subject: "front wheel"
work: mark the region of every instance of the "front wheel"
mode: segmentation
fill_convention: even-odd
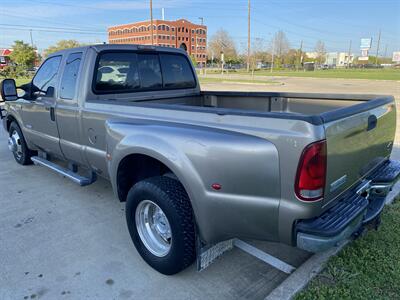
[[[129,231],[134,244],[142,258],[151,266],[162,274],[169,275],[175,274],[192,264],[195,258],[195,233],[192,208],[188,197],[183,187],[179,181],[168,177],[158,176],[141,181],[134,185],[128,193],[126,207],[126,217]]]
[[[32,164],[32,162],[30,158],[33,156],[33,152],[28,148],[21,130],[20,128],[16,122],[12,122],[9,128],[9,133],[8,146],[10,150],[13,154],[16,161],[18,163],[22,165],[27,165]]]

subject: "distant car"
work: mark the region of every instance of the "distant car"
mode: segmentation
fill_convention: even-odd
[[[39,68],[35,66],[27,69],[26,70],[26,71],[31,72],[36,72],[38,69]]]

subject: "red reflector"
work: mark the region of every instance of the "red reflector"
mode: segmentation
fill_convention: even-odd
[[[215,190],[219,190],[223,187],[219,184],[217,183],[214,183],[214,185],[213,183],[211,187]]]
[[[304,149],[299,162],[295,184],[295,193],[298,198],[305,201],[314,201],[322,199],[324,192],[326,177],[326,140],[322,140],[309,145]]]

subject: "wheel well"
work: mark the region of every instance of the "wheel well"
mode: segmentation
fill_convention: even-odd
[[[123,158],[118,167],[117,176],[117,187],[118,197],[121,202],[126,201],[126,197],[131,187],[138,182],[144,179],[152,177],[157,176],[168,174],[176,178],[172,171],[164,164],[158,160],[146,155],[138,154],[133,154]]]
[[[7,115],[6,126],[7,131],[9,131],[10,126],[13,121],[15,121],[17,124],[17,121],[13,116],[9,115],[8,117]]]

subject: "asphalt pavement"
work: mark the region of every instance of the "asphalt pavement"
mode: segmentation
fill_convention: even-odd
[[[286,278],[286,274],[245,253],[238,249],[234,249],[225,254],[207,269],[201,272],[197,272],[194,264],[183,272],[173,276],[164,276],[150,268],[141,258],[134,247],[129,235],[125,221],[124,204],[119,202],[113,194],[110,183],[101,179],[88,187],[81,187],[43,167],[37,166],[19,166],[8,149],[6,132],[1,128],[0,135],[0,299],[165,299],[263,299]],[[310,255],[304,251],[279,244],[263,242],[251,242],[256,246],[296,267],[302,264]]]

